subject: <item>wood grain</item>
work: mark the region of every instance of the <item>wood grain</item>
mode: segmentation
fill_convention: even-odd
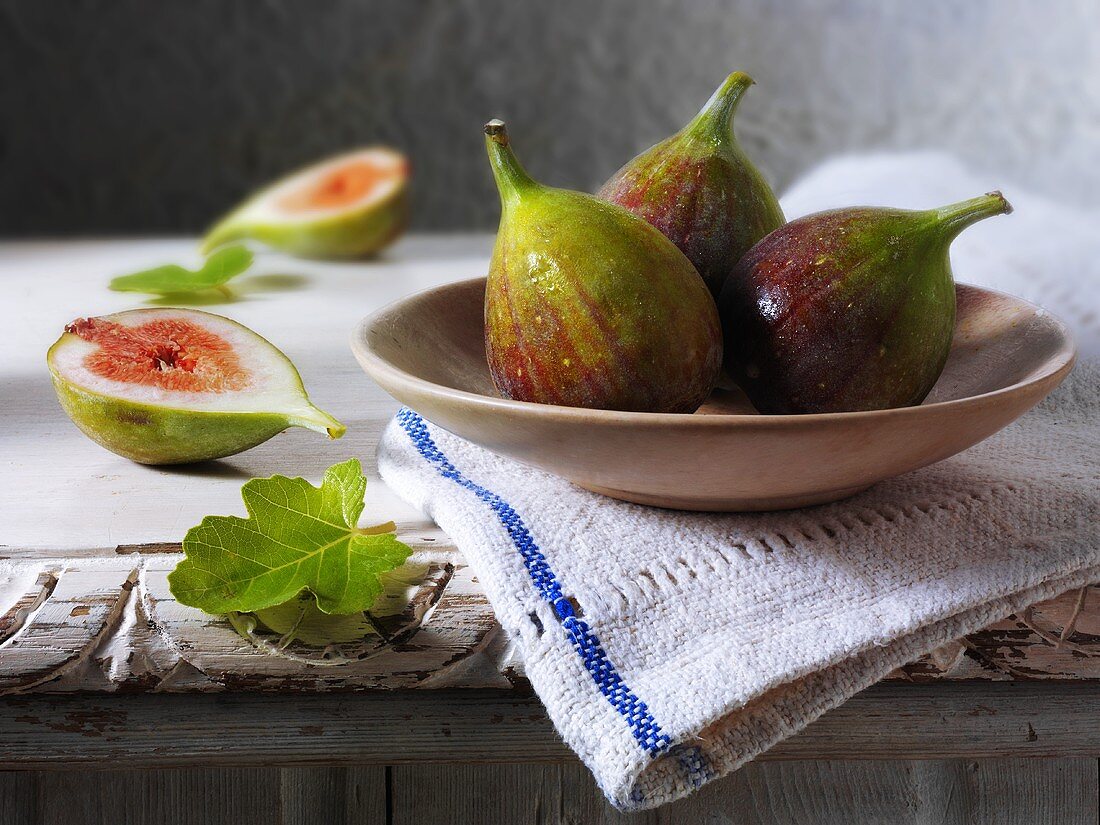
[[[130,772],[101,775],[90,773],[59,775],[42,774],[38,778],[38,821],[43,825],[67,825],[90,822],[113,822],[122,825],[144,825],[163,822],[194,823],[209,822],[212,816],[243,825],[266,825],[277,820],[280,799],[264,782],[263,770],[235,768],[219,770],[198,769],[176,772]]]
[[[354,642],[323,647],[290,642],[260,628],[243,636],[226,620],[179,604],[171,595],[165,578],[181,556],[159,553],[150,556],[128,553],[100,559],[75,558],[6,563],[7,580],[21,582],[25,590],[0,617],[0,636],[7,635],[0,649],[0,692],[126,691],[203,692],[214,690],[314,690],[465,686],[470,687],[509,687],[514,677],[505,639],[468,565],[447,543],[423,541],[407,563],[411,585],[384,596],[373,608],[371,622],[379,631]]]
[[[0,821],[7,825],[220,825],[227,822],[236,825],[386,825],[387,777],[383,767],[266,769],[222,767],[150,771],[133,770],[59,774],[30,772],[0,773]]]
[[[10,696],[0,700],[0,770],[207,766],[310,766],[412,764],[439,762],[571,762],[576,758],[555,733],[540,702],[528,689],[401,691],[310,695],[248,693],[209,695],[111,695],[95,694]],[[867,759],[983,757],[1100,757],[1100,693],[1091,685],[1036,683],[998,684],[879,685],[859,695],[766,753],[762,759]]]
[[[380,766],[339,768],[291,768],[278,770],[276,775],[279,783],[280,814],[279,825],[387,825],[388,770]],[[274,771],[264,771],[265,777],[269,783]]]
[[[9,585],[9,608],[0,615],[0,693],[73,691],[186,693],[231,690],[308,691],[511,686],[524,672],[468,565],[444,536],[420,536],[408,568],[415,573],[411,587],[393,594],[391,614],[371,618],[383,635],[368,635],[358,642],[320,647],[285,641],[261,628],[244,637],[225,618],[210,616],[174,601],[165,578],[179,558],[177,545],[158,546],[153,554],[125,551],[97,559],[82,557],[0,562]],[[915,682],[983,680],[1091,680],[1100,678],[1100,586],[1064,594],[974,633],[898,670],[891,679]]]
[[[655,810],[629,815],[613,810],[603,798],[589,773],[579,765],[525,766],[423,766],[394,768],[395,823],[414,822],[430,825],[509,822],[519,825],[582,823],[586,825],[678,825],[682,823],[727,823],[731,825],[972,825],[1031,825],[1056,822],[1060,825],[1097,825],[1097,762],[1091,759],[1025,760],[970,760],[853,762],[849,761],[801,761],[751,764],[682,801]]]
[[[32,772],[0,772],[0,822],[9,823],[13,825],[37,825],[40,821],[38,814],[38,777],[43,774]]]
[[[1014,759],[1000,760],[979,760],[966,763],[960,784],[964,789],[968,821],[984,825],[1027,825],[1032,823],[1055,822],[1067,825],[1095,825],[1100,819],[1100,797],[1098,793],[1096,760],[1066,759],[1044,760],[1036,762]]]
[[[422,766],[397,766],[392,771],[393,825],[449,825],[460,822],[466,825],[498,825],[502,823],[562,823],[563,788],[562,775],[564,766],[497,765],[426,765]],[[589,775],[588,788],[590,794],[594,786]]]
[[[236,825],[384,825],[498,825],[678,825],[682,823],[727,823],[731,825],[1021,825],[1097,825],[1097,762],[1090,759],[1015,760],[1011,759],[957,760],[931,761],[801,761],[751,764],[686,799],[655,810],[627,816],[609,807],[587,770],[578,764],[474,765],[264,769],[235,768],[92,772],[81,775],[40,772],[0,773],[0,820],[6,825],[201,825],[232,822]]]

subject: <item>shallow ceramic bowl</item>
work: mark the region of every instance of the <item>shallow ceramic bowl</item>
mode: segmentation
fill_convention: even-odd
[[[362,322],[353,339],[353,351],[366,372],[390,394],[437,425],[497,453],[565,477],[587,489],[632,502],[681,509],[727,511],[782,509],[823,503],[847,497],[875,483],[949,457],[992,435],[1039,402],[1066,377],[1074,360],[1074,345],[1063,323],[1043,310],[1015,297],[967,285],[958,285],[958,322],[949,360],[929,398],[921,406],[864,412],[798,415],[759,415],[738,390],[718,389],[694,415],[619,412],[536,404],[502,399],[495,392],[486,364],[483,340],[484,277],[421,292],[380,310]]]

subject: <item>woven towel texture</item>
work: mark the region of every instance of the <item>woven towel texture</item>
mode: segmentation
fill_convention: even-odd
[[[843,503],[784,513],[729,515],[680,513],[617,502],[573,487],[567,481],[495,456],[403,411],[387,429],[379,451],[379,468],[388,485],[439,523],[477,570],[498,618],[522,652],[527,673],[563,738],[588,765],[611,802],[626,810],[666,803],[741,765],[905,662],[1038,600],[1100,578],[1100,368],[1088,357],[1060,390],[1020,422],[960,456],[879,485]],[[1061,207],[1007,192],[1018,208],[1016,234],[986,233],[954,254],[959,278],[1025,294],[1065,314],[1090,353],[1096,341],[1097,248],[1085,225],[1058,223]],[[992,188],[941,156],[922,155],[834,161],[794,189],[785,203],[790,215],[853,201],[929,207]],[[1045,273],[1043,249],[1074,270],[1069,285]],[[1023,240],[1038,230],[1062,232],[1063,244]]]

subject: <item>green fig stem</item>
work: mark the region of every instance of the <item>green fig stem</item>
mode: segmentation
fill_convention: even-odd
[[[344,435],[347,428],[340,422],[320,409],[311,405],[298,413],[289,414],[287,418],[289,425],[302,427],[317,432],[327,434],[330,439],[338,439]]]
[[[738,71],[730,74],[723,83],[715,92],[692,121],[685,127],[684,132],[706,137],[717,140],[733,139],[732,119],[745,91],[756,82],[748,74]]]
[[[522,166],[511,149],[505,123],[497,119],[492,119],[485,125],[486,147],[502,203],[506,207],[518,200],[524,191],[539,186]]]
[[[984,195],[932,210],[938,221],[941,229],[948,239],[952,239],[964,229],[976,222],[995,215],[1012,213],[1012,207],[999,191],[994,191]]]

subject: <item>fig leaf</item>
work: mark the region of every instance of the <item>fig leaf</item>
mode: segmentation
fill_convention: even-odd
[[[328,614],[349,614],[368,610],[384,589],[379,576],[403,564],[412,550],[396,539],[393,521],[365,529],[356,527],[363,509],[366,484],[359,460],[352,459],[328,468],[319,487],[311,486],[305,479],[277,476],[245,482],[241,491],[249,519],[232,516],[209,516],[188,531],[183,542],[185,557],[168,577],[171,591],[179,602],[213,614],[257,611],[286,603],[306,591],[314,596],[319,610]]]
[[[219,288],[223,291],[227,291],[223,285],[249,268],[253,261],[253,253],[244,245],[236,244],[223,247],[212,253],[199,270],[190,270],[178,265],[170,264],[114,278],[109,285],[110,290],[124,292],[135,292],[166,295]]]

